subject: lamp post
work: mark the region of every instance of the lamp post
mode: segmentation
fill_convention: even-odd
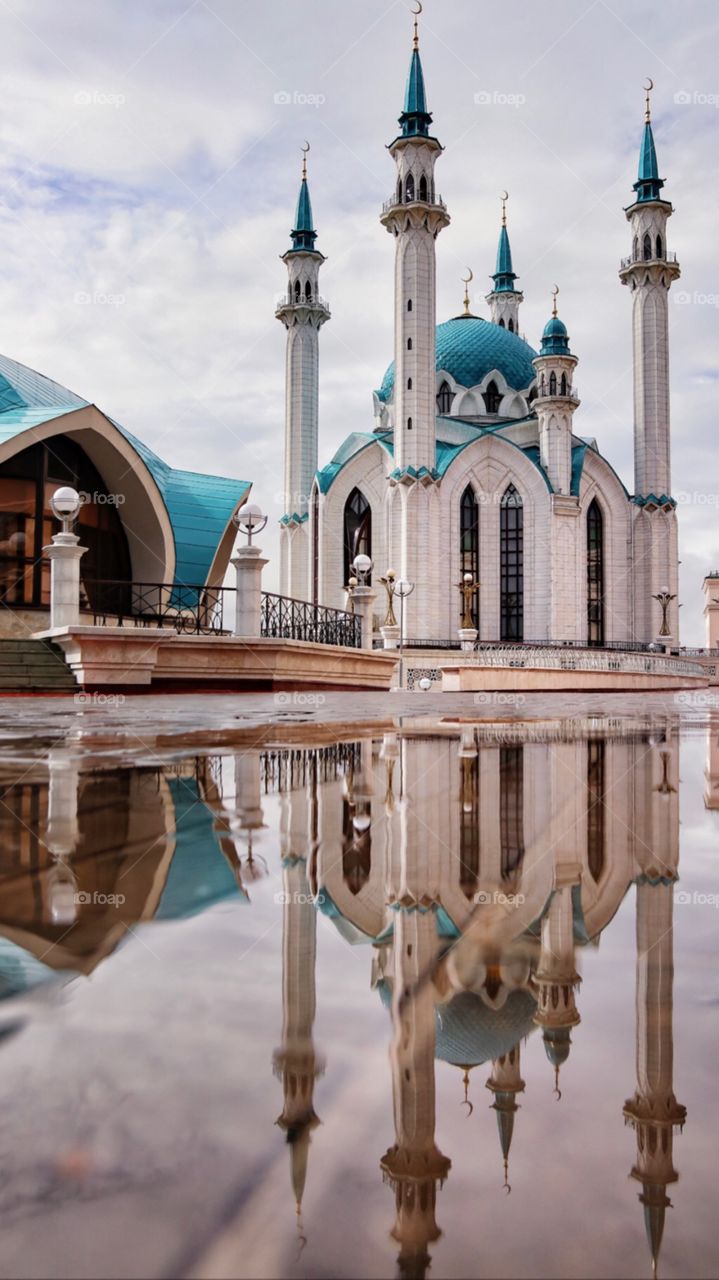
[[[253,536],[264,530],[268,519],[257,504],[246,504],[235,513],[233,521],[239,531],[246,536],[247,544],[238,548],[232,561],[236,574],[236,598],[234,636],[258,638],[261,634],[261,586],[262,570],[268,561],[262,558],[261,549],[252,542]]]
[[[462,650],[472,651],[478,636],[478,631],[474,624],[471,611],[473,595],[478,592],[480,585],[479,581],[474,581],[471,573],[465,572],[461,580],[457,585],[462,597],[463,607],[462,623],[458,633]]]
[[[399,635],[399,628],[394,610],[394,601],[397,586],[396,575],[394,569],[388,569],[384,577],[380,578],[387,595],[387,611],[382,625],[380,629],[383,639],[384,649],[396,649]]]
[[[662,611],[662,623],[659,632],[659,637],[660,643],[672,636],[668,626],[667,615],[669,604],[677,598],[675,594],[671,594],[668,587],[665,587],[651,598],[655,600],[659,603]]]
[[[358,581],[358,585],[353,588],[354,613],[360,618],[361,634],[361,648],[372,649],[372,630],[373,618],[372,605],[377,595],[367,581],[373,567],[373,563],[370,557],[364,554],[357,554],[351,566],[352,570]]]
[[[55,491],[50,500],[51,510],[62,526],[61,531],[53,536],[51,544],[43,548],[43,553],[51,563],[50,628],[58,628],[79,624],[80,582],[80,559],[88,548],[79,546],[79,539],[72,531],[72,527],[81,509],[82,501],[78,492],[71,487],[63,486]]]
[[[404,633],[404,605],[405,599],[409,597],[415,589],[415,584],[401,578],[396,584],[395,589],[395,593],[399,596],[400,604],[399,641],[399,690],[403,690],[403,655]]]

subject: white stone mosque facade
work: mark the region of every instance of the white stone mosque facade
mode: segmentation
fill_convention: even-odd
[[[671,496],[668,352],[668,292],[680,269],[667,244],[667,223],[673,207],[662,195],[648,99],[638,174],[627,209],[627,254],[618,273],[632,295],[634,387],[634,492],[630,492],[594,440],[581,436],[581,403],[575,375],[578,358],[555,302],[537,351],[520,335],[523,294],[517,282],[504,203],[497,258],[486,318],[472,314],[467,293],[462,314],[437,324],[435,244],[451,215],[436,186],[435,167],[444,150],[432,130],[416,29],[399,133],[387,148],[396,168],[395,185],[379,216],[395,245],[394,359],[373,397],[374,423],[347,438],[328,464],[320,466],[318,447],[319,329],[331,318],[318,281],[324,258],[317,244],[305,166],[287,263],[289,286],[276,311],[287,331],[284,513],[281,523],[281,593],[327,606],[344,607],[353,558],[362,552],[372,558],[376,628],[385,621],[386,603],[378,580],[390,569],[416,586],[406,603],[407,639],[455,639],[464,617],[458,585],[468,574],[478,586],[471,599],[471,619],[481,641],[568,641],[588,645],[655,640],[663,620],[657,594],[677,595],[678,565],[676,503]],[[678,642],[678,607],[672,598],[666,622],[674,643]]]

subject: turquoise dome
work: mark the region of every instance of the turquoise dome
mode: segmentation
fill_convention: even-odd
[[[510,388],[519,391],[526,390],[536,376],[532,361],[537,354],[524,340],[500,326],[478,317],[458,317],[438,325],[436,331],[436,369],[448,372],[461,387],[470,388],[482,382],[486,375],[496,369],[504,376]],[[378,396],[384,402],[391,397],[394,384],[394,361],[386,371]]]
[[[565,324],[558,316],[552,315],[543,329],[540,355],[565,354],[570,354],[568,333]]]

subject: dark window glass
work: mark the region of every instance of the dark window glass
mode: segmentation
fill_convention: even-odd
[[[588,600],[588,642],[590,646],[601,646],[604,642],[604,577],[603,554],[603,519],[600,507],[595,498],[590,505],[587,514],[587,578]]]
[[[357,555],[363,554],[371,557],[372,526],[370,505],[359,489],[355,488],[350,494],[345,505],[344,518],[344,575],[343,586],[347,584],[353,573],[351,566]]]
[[[415,184],[413,175],[410,173],[407,177],[405,186],[406,198],[406,202],[410,202],[414,201],[415,195]]]
[[[488,385],[483,395],[486,411],[489,414],[498,414],[499,408],[501,401],[501,395],[495,382],[491,381]]]
[[[557,380],[556,373],[552,371],[549,378],[549,392],[550,396],[555,396],[557,392]]]
[[[646,233],[644,237],[643,242],[643,256],[644,260],[650,260],[652,257],[652,247],[650,234]]]
[[[506,880],[514,876],[521,866],[524,856],[523,805],[523,747],[500,748],[500,849],[502,878]]]
[[[428,193],[428,189],[426,176],[424,174],[420,177],[419,188],[419,197],[420,201],[427,201]]]
[[[479,509],[472,486],[468,485],[462,496],[460,506],[460,569],[462,577],[466,573],[471,574],[473,583],[479,581]],[[479,622],[479,613],[478,592],[472,598],[471,614],[474,626],[478,628]],[[460,595],[460,620],[463,616],[464,611]]]
[[[479,754],[472,758],[464,758],[460,759],[461,775],[460,852],[460,886],[466,897],[471,899],[477,891],[479,879],[480,863],[479,767]]]
[[[448,383],[444,380],[439,389],[437,396],[437,409],[440,414],[444,415],[449,414],[452,405],[453,397],[453,393]]]
[[[593,740],[588,743],[587,781],[588,853],[588,866],[595,883],[599,882],[604,868],[605,858],[605,742],[601,740]]]
[[[523,509],[521,497],[514,486],[510,485],[503,496],[500,511],[500,638],[504,641],[521,641],[523,637]]]

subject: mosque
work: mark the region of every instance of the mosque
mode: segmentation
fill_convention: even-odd
[[[399,132],[387,148],[396,168],[395,185],[379,216],[394,241],[394,358],[373,396],[374,423],[348,437],[323,467],[318,460],[318,331],[331,317],[318,280],[324,257],[318,246],[305,165],[286,264],[289,281],[276,313],[286,329],[285,512],[281,521],[282,594],[341,608],[355,555],[363,552],[373,559],[375,583],[390,567],[417,588],[407,600],[406,637],[455,640],[463,617],[457,585],[467,573],[478,586],[470,607],[480,641],[566,641],[597,646],[613,642],[653,642],[661,624],[657,593],[677,594],[678,551],[675,501],[671,496],[668,355],[668,292],[680,269],[667,243],[667,222],[673,207],[663,196],[652,129],[649,93],[636,183],[627,209],[628,244],[618,275],[633,297],[634,481],[631,493],[593,440],[575,433],[580,400],[574,376],[578,360],[556,300],[536,350],[521,334],[521,293],[504,206],[487,318],[472,313],[467,292],[462,314],[437,324],[435,242],[451,218],[436,185],[435,167],[442,154],[428,105],[416,22]],[[668,611],[669,632],[678,640],[678,608],[674,598]],[[381,626],[385,612],[379,589],[374,625]]]

